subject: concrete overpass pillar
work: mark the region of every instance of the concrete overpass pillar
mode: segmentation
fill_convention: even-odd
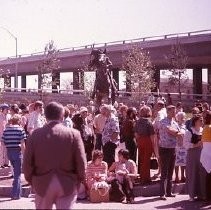
[[[22,75],[21,78],[21,88],[26,88],[26,75]],[[26,89],[22,90],[20,91],[22,92],[26,92]]]
[[[207,78],[208,82],[207,93],[210,94],[211,94],[211,66],[209,66],[207,70]]]
[[[193,70],[193,94],[202,94],[202,67],[195,67]],[[197,97],[193,97],[197,99],[199,98],[199,99],[203,97],[200,96],[195,96]]]
[[[113,79],[116,81],[117,85],[117,90],[119,90],[119,69],[117,68],[113,69],[112,68]]]
[[[38,74],[38,89],[41,89],[42,78],[41,74]],[[39,92],[39,91],[38,90],[38,92]]]
[[[52,93],[58,93],[60,88],[60,72],[54,72],[52,75]]]
[[[80,89],[79,86],[79,72],[80,71],[77,70],[73,71],[73,90],[79,90]],[[73,94],[78,94],[74,92],[73,92]]]

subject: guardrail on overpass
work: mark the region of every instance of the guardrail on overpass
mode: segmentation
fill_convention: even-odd
[[[156,40],[160,40],[173,38],[182,37],[191,37],[197,35],[211,34],[211,29],[207,29],[209,30],[205,30],[193,31],[189,32],[175,33],[163,35],[152,36],[139,38],[133,39],[128,39],[124,40],[114,41],[103,43],[97,43],[80,46],[58,49],[59,52],[73,51],[83,49],[94,48],[106,47],[110,45],[124,44],[142,42]],[[41,52],[34,52],[36,53],[18,55],[19,58],[24,57],[32,56],[37,55],[43,55],[44,53],[44,51],[39,51]],[[15,56],[11,56],[11,57],[4,58],[0,58],[0,60],[16,58]]]

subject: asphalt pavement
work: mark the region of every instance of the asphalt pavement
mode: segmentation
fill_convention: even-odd
[[[187,210],[192,210],[205,209],[203,210],[211,209],[211,201],[209,204],[208,202],[196,201],[192,202],[188,201],[188,195],[178,195],[174,198],[169,198],[165,201],[159,199],[159,197],[136,197],[135,199],[135,203],[131,204],[113,203],[114,202],[102,203],[91,203],[88,201],[79,201],[75,204],[74,209],[102,209],[100,210],[109,209],[121,209],[142,210],[159,210],[166,209]],[[0,197],[0,209],[35,209],[34,200],[34,198],[22,198],[19,200],[11,200],[10,198]],[[55,206],[52,208],[55,209]]]

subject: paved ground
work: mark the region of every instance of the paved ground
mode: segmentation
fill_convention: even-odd
[[[148,197],[135,197],[135,203],[133,204],[111,203],[112,202],[106,203],[102,203],[94,204],[87,201],[81,201],[76,203],[75,208],[76,209],[132,209],[142,210],[167,209],[189,210],[204,209],[211,209],[211,203],[205,202],[198,202],[200,201],[190,202],[188,200],[188,195],[177,194],[176,198],[169,198],[165,201],[158,200],[160,198],[154,195],[159,195],[159,184],[155,182],[155,183],[149,186],[142,187],[138,187],[135,194],[138,196],[142,195],[143,196],[150,196]],[[34,198],[26,198],[27,196],[18,200],[12,200],[8,197],[10,193],[13,179],[10,177],[11,173],[9,168],[3,169],[0,170],[0,190],[2,197],[0,197],[0,209],[35,209]],[[174,192],[182,193],[184,186],[182,185],[176,185],[172,188],[175,188]],[[27,184],[24,178],[22,174],[22,184]],[[157,171],[151,171],[151,175],[155,175],[153,174]]]
[[[139,197],[135,198],[135,203],[133,204],[111,203],[100,203],[96,204],[90,203],[87,201],[81,201],[77,203],[76,202],[75,209],[122,209],[145,210],[154,210],[171,209],[184,210],[211,209],[211,201],[210,203],[206,202],[202,202],[196,201],[192,202],[188,201],[188,196],[186,195],[178,195],[174,198],[170,198],[165,201],[163,201],[159,200],[159,197]],[[8,198],[6,198],[0,197],[0,209],[34,209],[34,198],[22,198],[18,200],[13,201]]]

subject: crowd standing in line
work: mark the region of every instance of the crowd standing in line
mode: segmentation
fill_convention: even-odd
[[[11,199],[20,199],[21,193],[20,174],[24,155],[24,161],[23,168],[26,179],[33,188],[36,195],[35,201],[37,208],[51,208],[54,202],[59,207],[72,208],[77,196],[77,186],[83,185],[89,197],[90,190],[100,185],[108,188],[113,201],[124,201],[130,203],[134,202],[133,185],[135,180],[144,185],[150,184],[154,178],[160,178],[160,199],[164,200],[175,196],[172,192],[172,181],[178,182],[186,182],[190,201],[197,199],[210,199],[211,169],[210,153],[211,149],[211,111],[208,103],[197,102],[192,109],[192,116],[188,119],[181,102],[174,105],[168,103],[161,94],[157,100],[151,93],[148,102],[143,101],[138,108],[128,106],[122,103],[115,103],[115,106],[104,104],[97,111],[91,100],[89,106],[79,106],[71,104],[63,105],[53,102],[45,105],[41,100],[29,105],[1,104],[0,123],[1,144],[0,149],[0,167],[7,167],[10,163],[14,171],[13,190],[11,194]],[[150,173],[150,161],[153,154],[158,159],[158,173],[152,177]],[[115,186],[122,189],[123,197],[115,198],[118,192],[114,190]],[[175,180],[172,180],[174,169],[175,171]],[[70,177],[76,181],[70,181]],[[51,198],[57,197],[56,201]]]

